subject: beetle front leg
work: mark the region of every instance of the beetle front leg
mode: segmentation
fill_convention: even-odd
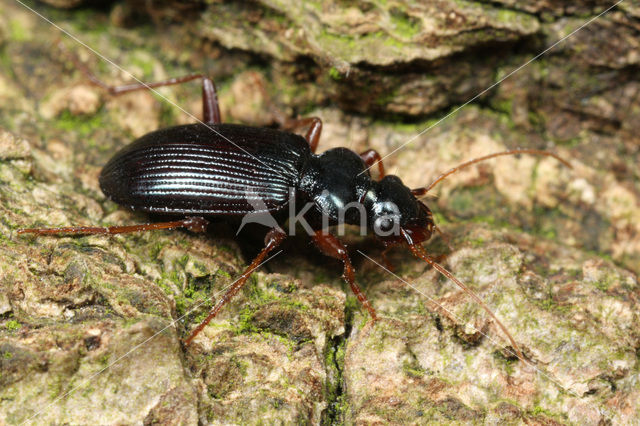
[[[323,254],[341,260],[344,266],[343,278],[350,285],[351,289],[355,295],[362,304],[369,312],[374,321],[378,319],[376,312],[364,294],[355,282],[354,269],[351,263],[346,247],[333,235],[327,232],[321,230],[315,232],[312,238],[314,242]]]

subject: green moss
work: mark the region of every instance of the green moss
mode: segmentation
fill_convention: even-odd
[[[468,244],[475,248],[484,246],[486,244],[486,240],[483,238],[479,237],[479,238],[468,240],[467,241]]]
[[[495,99],[491,101],[491,103],[492,107],[499,112],[504,114],[511,115],[511,114],[513,110],[513,100],[511,99]]]
[[[357,299],[349,290],[345,302],[345,321],[348,323],[352,323],[353,319],[354,313],[359,311],[362,307],[361,303]],[[366,321],[360,321],[359,328],[362,329],[366,323]]]
[[[512,375],[515,371],[514,367],[519,360],[515,357],[511,358],[506,358],[501,351],[494,351],[493,354],[494,359],[498,364],[502,366],[503,370],[509,375]]]
[[[358,42],[368,42],[375,46],[375,45],[379,44],[390,47],[396,48],[400,48],[404,47],[404,43],[400,41],[386,33],[382,31],[378,31],[364,36]]]
[[[531,415],[537,416],[539,415],[543,415],[551,418],[555,417],[553,413],[550,411],[542,407],[538,406],[537,406],[532,410],[530,411]]]
[[[342,34],[335,34],[323,29],[317,36],[319,41],[343,49],[354,49],[357,47],[357,43],[355,39],[346,35]]]
[[[604,292],[605,292],[614,284],[619,280],[618,276],[614,274],[605,274],[607,273],[601,275],[598,280],[593,283],[595,287]]]
[[[26,41],[30,39],[30,35],[26,28],[22,24],[19,19],[10,19],[8,25],[9,23],[9,36],[12,41],[18,42],[22,42]]]
[[[258,333],[259,329],[255,326],[252,320],[255,311],[252,307],[247,307],[242,309],[239,313],[238,318],[236,325],[236,334],[254,333]]]
[[[48,17],[54,22],[66,22],[74,26],[72,33],[76,34],[81,33],[85,36],[84,41],[94,45],[91,41],[86,39],[87,36],[99,36],[109,32],[109,19],[102,13],[90,8],[77,8],[73,10],[73,21],[70,20],[70,12],[64,9],[59,9],[47,8]]]
[[[520,12],[503,8],[499,8],[494,16],[498,21],[510,24],[514,22],[518,22],[523,20],[522,18],[526,17],[530,19],[534,19]]]
[[[458,214],[472,210],[475,205],[475,198],[471,192],[472,191],[460,190],[456,190],[453,195],[449,204],[450,209]]]
[[[135,317],[130,317],[128,318],[124,318],[123,325],[124,328],[128,328],[137,323],[141,321],[141,318]]]
[[[205,275],[208,273],[208,269],[206,265],[204,263],[196,261],[192,261],[194,262],[192,264],[194,269],[198,271],[201,275]]]
[[[181,266],[183,268],[186,266],[189,260],[189,256],[187,253],[179,258],[174,262],[174,266],[177,265]]]
[[[405,39],[410,39],[421,32],[421,25],[419,21],[400,10],[395,8],[390,11],[390,16],[391,22],[394,28],[394,33],[401,37]]]
[[[156,260],[159,254],[162,250],[168,243],[163,241],[164,242],[158,242],[152,245],[152,246],[149,250],[149,257]]]
[[[447,219],[441,212],[432,210],[434,221],[439,226],[450,223]]]
[[[327,410],[323,415],[323,424],[340,424],[344,420],[348,407],[347,398],[343,391],[343,376],[346,348],[346,339],[342,336],[338,336],[331,339],[332,344],[328,345],[325,357],[325,367],[329,370],[333,370],[333,381],[330,374],[328,374],[325,389],[326,399],[329,403]]]
[[[105,119],[105,115],[101,109],[93,115],[74,115],[68,110],[64,110],[60,115],[53,123],[56,128],[74,133],[81,137],[85,137],[89,136],[98,129],[106,126]]]
[[[411,361],[405,360],[402,365],[402,369],[406,375],[416,378],[420,378],[424,376],[426,372],[417,362],[416,360]]]
[[[17,330],[23,326],[17,321],[15,320],[10,320],[5,323],[5,328],[10,331],[14,331]]]
[[[107,366],[109,362],[110,354],[106,353],[108,354],[105,354],[98,359],[98,363],[103,367],[105,367]]]
[[[63,379],[59,376],[53,377],[53,381],[48,384],[48,392],[51,399],[55,399],[56,398],[62,393],[64,386]]]
[[[144,77],[149,77],[153,75],[153,63],[147,60],[147,58],[143,59],[139,57],[134,55],[131,59],[130,61],[132,65],[138,67],[142,70]]]
[[[329,75],[333,80],[338,81],[342,80],[342,75],[338,69],[334,67],[331,67],[329,71]]]

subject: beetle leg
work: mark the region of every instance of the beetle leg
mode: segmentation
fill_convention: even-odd
[[[312,153],[316,153],[315,152],[319,143],[323,125],[321,119],[317,117],[306,117],[308,118],[294,119],[290,119],[286,121],[284,127],[287,129],[293,129],[306,126],[309,126],[305,136],[305,138],[309,144]]]
[[[376,312],[369,302],[364,294],[355,282],[354,269],[349,258],[346,247],[333,235],[327,232],[321,230],[314,233],[313,237],[313,241],[323,254],[342,260],[344,266],[343,279],[350,285],[351,289],[358,299],[369,312],[373,320],[377,320],[377,316]]]
[[[272,228],[267,234],[265,238],[265,246],[261,252],[255,257],[251,264],[247,267],[243,273],[231,286],[218,302],[214,306],[210,311],[208,315],[190,334],[184,342],[188,346],[193,340],[219,312],[223,306],[233,298],[244,285],[253,271],[260,266],[269,252],[276,248],[286,238],[286,234],[277,228]]]
[[[312,152],[315,153],[319,142],[322,130],[322,122],[320,118],[316,117],[310,117],[295,119],[288,118],[284,112],[274,104],[265,88],[263,78],[258,74],[254,72],[253,77],[255,83],[259,89],[266,104],[274,119],[283,129],[292,130],[302,127],[309,126],[305,136],[305,138],[309,144]]]
[[[134,83],[126,85],[116,86],[111,86],[107,85],[90,74],[91,82],[103,88],[113,95],[118,95],[138,90],[147,90],[155,88],[183,83],[202,78],[203,121],[208,124],[216,124],[221,122],[221,118],[216,88],[214,83],[209,77],[202,74],[192,74],[187,76],[171,78],[163,81],[147,83]]]
[[[209,222],[205,219],[201,217],[189,217],[181,220],[167,222],[151,223],[136,225],[115,226],[103,227],[87,227],[83,226],[73,227],[45,228],[25,228],[17,230],[18,234],[30,233],[40,235],[73,234],[82,234],[86,235],[93,234],[113,234],[128,233],[144,231],[164,229],[186,228],[194,232],[205,232]]]
[[[370,149],[360,154],[360,156],[367,166],[369,168],[370,168],[377,163],[379,172],[379,179],[382,179],[385,175],[385,171],[381,156],[378,152],[372,149]]]
[[[383,262],[385,266],[389,271],[393,272],[395,268],[394,267],[389,260],[387,256],[387,254],[393,246],[394,245],[390,245],[386,247],[385,248],[381,254]]]
[[[102,88],[112,95],[119,95],[139,90],[148,90],[160,87],[184,83],[198,79],[202,79],[203,115],[203,121],[208,124],[216,124],[221,122],[221,117],[220,113],[216,88],[214,83],[208,76],[201,74],[192,74],[185,76],[172,78],[157,82],[146,83],[140,82],[124,85],[115,86],[109,85],[100,80],[93,72],[74,55],[69,52],[65,51],[66,55],[83,74],[89,79],[91,83]]]

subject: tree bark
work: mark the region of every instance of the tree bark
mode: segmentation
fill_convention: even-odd
[[[147,82],[199,72],[209,72],[219,88],[223,121],[271,127],[276,119],[256,81],[262,81],[272,102],[291,116],[320,116],[325,123],[319,151],[343,145],[360,153],[371,147],[382,154],[387,172],[400,176],[408,187],[423,187],[449,168],[475,157],[512,148],[548,149],[571,161],[570,170],[552,158],[525,156],[499,158],[462,171],[439,184],[426,200],[452,248],[438,235],[425,245],[454,275],[475,290],[512,332],[528,362],[511,357],[508,342],[488,316],[456,287],[400,247],[389,253],[393,274],[381,268],[382,248],[354,232],[344,237],[357,271],[355,278],[382,319],[374,323],[340,279],[341,263],[321,256],[302,234],[290,240],[188,348],[180,342],[240,273],[258,248],[261,236],[234,237],[235,230],[216,223],[207,235],[170,231],[115,236],[59,237],[16,236],[16,228],[37,226],[126,225],[150,220],[106,200],[96,181],[101,167],[122,145],[157,128],[194,121],[175,105],[199,117],[201,109],[199,84],[160,89],[167,102],[142,91],[114,98],[90,84],[57,46],[59,31],[17,2],[0,3],[0,413],[1,423],[309,423],[427,423],[431,422],[571,424],[630,423],[640,416],[639,337],[640,208],[640,72],[640,7],[627,0],[602,16],[613,1],[375,1],[359,3],[274,0],[231,2],[165,2],[119,1],[95,10],[89,2],[55,0],[53,9],[37,2],[27,4],[118,65],[119,70],[64,36],[61,42],[101,78],[113,85],[132,81],[126,71]]]

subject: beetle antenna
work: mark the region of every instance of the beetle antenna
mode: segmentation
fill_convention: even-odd
[[[417,244],[408,244],[410,251],[417,257],[424,260],[444,276],[452,281],[466,293],[474,299],[493,319],[507,337],[515,351],[516,356],[523,361],[528,362],[521,351],[515,340],[503,324],[479,296],[474,293],[471,289],[459,280],[450,272],[430,257],[426,252],[423,247]]]
[[[474,164],[493,158],[501,156],[523,154],[529,154],[553,157],[559,161],[568,168],[572,168],[569,162],[560,157],[556,154],[546,151],[531,149],[515,149],[479,157],[461,164],[443,173],[439,176],[430,184],[426,187],[411,190],[412,194],[417,197],[424,195],[429,191],[437,184],[449,176],[457,172]]]

